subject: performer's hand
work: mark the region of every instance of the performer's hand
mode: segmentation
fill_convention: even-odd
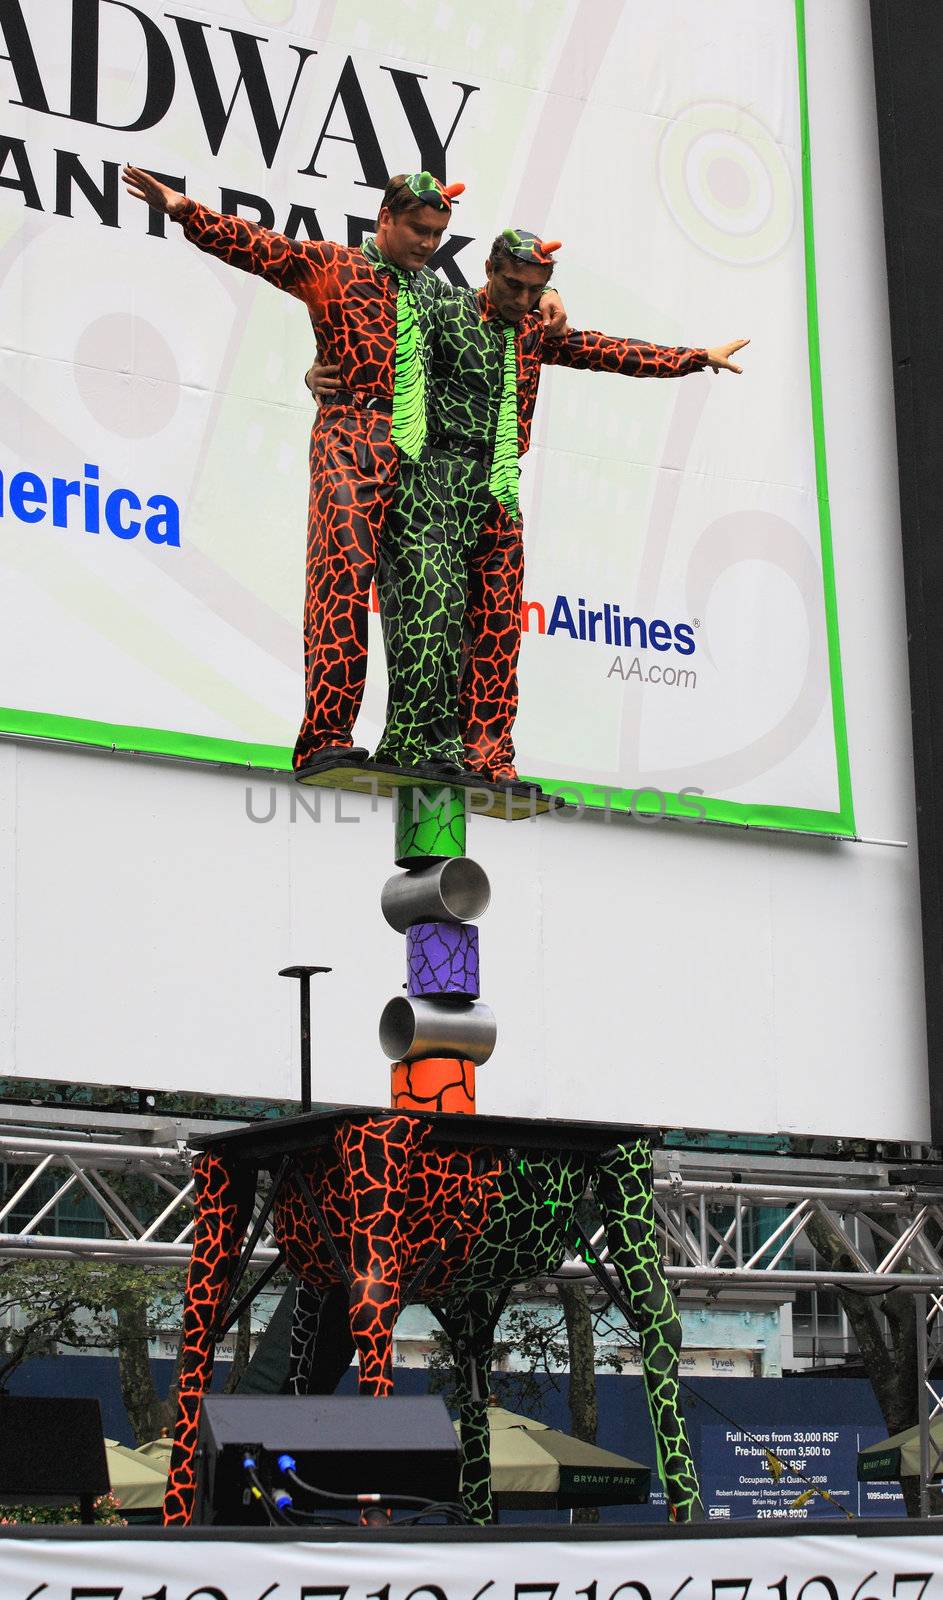
[[[565,307],[556,290],[549,288],[544,291],[540,298],[538,307],[542,320],[543,326],[549,337],[560,337],[569,331]]]
[[[165,213],[172,218],[176,217],[186,202],[186,196],[162,184],[148,172],[133,166],[127,165],[122,170],[122,179],[129,193],[133,197],[144,201],[154,210]]]
[[[736,374],[742,373],[742,368],[731,361],[729,357],[751,342],[746,339],[740,339],[707,351],[709,365],[715,374],[721,369],[728,370]]]
[[[340,370],[338,365],[322,364],[315,361],[305,376],[305,383],[314,398],[318,400],[344,387],[338,375]]]

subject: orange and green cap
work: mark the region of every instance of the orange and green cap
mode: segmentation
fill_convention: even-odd
[[[501,235],[511,255],[520,261],[545,266],[553,265],[553,253],[562,247],[562,240],[543,240],[527,229],[509,227],[504,230]]]
[[[427,205],[450,212],[453,200],[464,192],[465,185],[460,182],[444,185],[428,171],[407,174],[404,180],[405,185],[415,197]]]

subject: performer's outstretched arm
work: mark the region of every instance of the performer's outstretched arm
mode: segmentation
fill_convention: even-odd
[[[640,377],[678,377],[710,367],[716,372],[723,369],[739,374],[743,370],[729,358],[750,341],[736,340],[719,347],[667,347],[640,340],[611,336],[594,331],[571,331],[560,339],[544,338],[541,347],[541,363]]]
[[[313,270],[329,247],[309,241],[297,241],[236,216],[221,214],[164,185],[145,170],[129,166],[123,169],[122,177],[129,193],[180,224],[187,238],[199,248],[243,270],[262,276],[279,288],[302,298],[310,298]]]

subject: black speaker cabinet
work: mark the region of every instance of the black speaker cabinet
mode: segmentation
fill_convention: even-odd
[[[336,1494],[376,1493],[414,1496],[433,1501],[455,1501],[458,1496],[461,1457],[458,1439],[441,1397],[237,1396],[205,1396],[199,1425],[196,1515],[197,1522],[236,1525],[267,1520],[251,1493],[244,1460],[247,1453],[255,1458],[257,1475],[267,1491],[288,1490],[296,1507],[328,1513],[338,1508],[303,1494],[278,1468],[278,1457],[285,1452],[295,1458],[297,1474],[308,1483]]]
[[[0,1396],[0,1503],[56,1504],[79,1500],[83,1522],[91,1520],[92,1500],[110,1489],[99,1402],[94,1398],[37,1398]]]

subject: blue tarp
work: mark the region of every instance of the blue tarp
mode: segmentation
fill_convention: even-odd
[[[767,1448],[786,1462],[804,1463],[801,1470],[857,1516],[903,1516],[903,1501],[894,1484],[859,1484],[856,1477],[857,1452],[888,1434],[868,1381],[855,1379],[687,1379],[683,1404],[710,1520],[752,1520],[774,1515],[841,1516],[841,1511],[817,1497],[808,1507],[789,1512],[789,1503],[807,1488],[805,1479],[785,1473],[775,1484],[764,1462]],[[109,1357],[60,1357],[36,1359],[17,1370],[10,1385],[11,1393],[67,1396],[96,1395],[101,1402],[105,1434],[127,1444],[135,1444],[121,1398],[117,1362]],[[657,1480],[655,1456],[642,1379],[608,1374],[599,1376],[599,1444],[649,1465]],[[568,1430],[567,1375],[559,1375],[556,1388],[547,1380],[540,1410],[518,1403],[512,1385],[501,1397],[511,1409],[529,1410],[551,1426]],[[665,1514],[660,1492],[648,1507],[607,1508],[600,1513],[604,1521],[663,1522]],[[397,1393],[426,1393],[427,1375],[422,1369],[396,1368]],[[567,1513],[503,1513],[501,1521],[561,1520]],[[153,1362],[159,1393],[165,1393],[173,1372],[171,1361]],[[219,1363],[213,1389],[224,1385],[229,1365]],[[350,1370],[342,1382],[341,1393],[355,1390],[355,1374]]]

